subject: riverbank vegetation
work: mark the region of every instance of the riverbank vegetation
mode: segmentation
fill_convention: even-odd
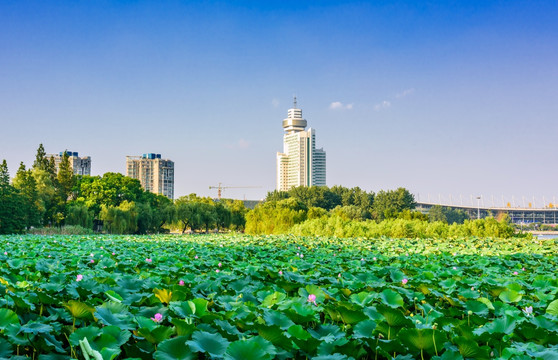
[[[349,237],[376,237],[435,238],[473,236],[490,237],[507,237],[516,236],[514,228],[505,216],[499,219],[470,220],[466,212],[435,206],[426,214],[415,211],[416,203],[412,194],[403,188],[372,193],[359,188],[331,187],[297,187],[285,192],[279,191],[269,192],[265,200],[253,209],[247,209],[241,200],[217,200],[192,194],[173,200],[143,190],[139,181],[117,173],[106,173],[101,176],[74,176],[68,157],[65,153],[57,169],[53,159],[48,157],[40,144],[33,166],[27,170],[23,162],[11,182],[5,160],[0,165],[0,233],[85,234],[90,231],[114,234],[146,234],[176,232],[245,231],[250,234],[286,234]]]

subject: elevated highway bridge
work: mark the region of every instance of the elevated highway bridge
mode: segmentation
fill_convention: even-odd
[[[516,224],[520,224],[537,223],[549,225],[558,225],[558,208],[532,208],[510,207],[492,207],[478,206],[456,205],[446,205],[438,203],[417,202],[416,210],[421,212],[427,214],[432,206],[439,206],[462,210],[468,213],[468,214],[471,219],[484,218],[491,216],[496,218],[503,213],[508,214],[512,222]]]

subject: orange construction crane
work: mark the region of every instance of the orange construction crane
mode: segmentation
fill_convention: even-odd
[[[223,186],[222,183],[219,183],[218,186],[209,186],[209,189],[218,189],[218,197],[219,201],[221,199],[222,191],[222,190],[226,189],[235,188],[261,188],[261,186]]]

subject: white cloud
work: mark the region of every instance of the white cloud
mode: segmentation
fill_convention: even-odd
[[[250,145],[251,144],[247,141],[243,139],[240,139],[238,142],[238,147],[241,148],[248,148]]]
[[[273,98],[275,99],[272,99],[271,103],[273,106],[273,107],[277,108],[279,105],[280,104],[278,99],[277,98]]]
[[[396,98],[403,98],[414,93],[415,89],[413,88],[409,88],[400,93],[396,94]]]
[[[375,105],[374,108],[375,111],[379,111],[383,109],[387,109],[387,108],[391,107],[391,102],[384,100],[383,102]]]
[[[345,106],[342,102],[336,101],[337,102],[332,102],[329,107],[330,109],[334,110],[343,109],[350,110],[353,108],[353,104],[347,104]]]
[[[229,149],[245,149],[250,147],[250,142],[242,138],[233,144],[226,144],[225,147]]]

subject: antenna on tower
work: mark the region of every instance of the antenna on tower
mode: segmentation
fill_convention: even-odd
[[[298,108],[297,107],[297,102],[296,95],[294,95],[294,109]]]

